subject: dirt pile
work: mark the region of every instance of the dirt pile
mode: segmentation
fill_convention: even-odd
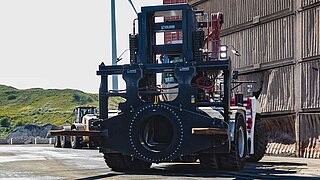
[[[30,124],[26,124],[28,125],[20,126],[15,129],[5,137],[5,139],[18,138],[28,139],[38,137],[45,138],[49,138],[48,131],[51,130],[58,130],[63,128],[61,127],[49,124],[41,126]]]

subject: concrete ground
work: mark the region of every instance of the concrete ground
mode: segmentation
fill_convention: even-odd
[[[84,149],[80,150],[56,148],[46,145],[0,145],[0,179],[90,179],[178,179],[266,179],[289,179],[293,178],[300,179],[320,179],[320,159],[310,159],[290,158],[266,156],[258,163],[248,163],[244,169],[236,172],[232,172],[216,170],[212,171],[206,171],[202,170],[198,163],[191,163],[187,164],[179,163],[167,163],[153,164],[150,170],[142,172],[134,172],[120,173],[112,171],[105,164],[102,154],[98,154],[98,150],[92,150]]]

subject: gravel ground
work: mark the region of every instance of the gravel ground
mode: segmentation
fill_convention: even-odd
[[[134,172],[120,173],[112,171],[106,166],[101,154],[97,150],[81,149],[83,150],[63,149],[57,149],[46,145],[42,146],[36,145],[0,145],[0,179],[140,179],[217,179],[289,179],[293,178],[300,179],[320,179],[320,159],[312,159],[292,158],[265,156],[260,163],[248,163],[243,170],[234,172],[230,171],[224,171],[216,170],[207,172],[201,169],[198,163],[167,163],[153,164],[150,170],[142,172]]]

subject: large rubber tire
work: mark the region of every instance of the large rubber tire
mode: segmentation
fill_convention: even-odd
[[[152,163],[142,161],[142,160],[137,159],[133,159],[129,156],[124,155],[117,153],[104,153],[104,158],[107,165],[110,168],[114,171],[124,172],[125,171],[136,171],[149,169]]]
[[[71,138],[71,147],[74,149],[81,149],[82,148],[81,143],[81,137],[73,136],[71,136],[70,140]]]
[[[63,148],[70,148],[71,146],[70,140],[69,142],[68,140],[68,136],[60,136],[60,141],[62,149]]]
[[[207,153],[205,154],[201,154],[199,155],[200,165],[203,167],[201,168],[208,169],[216,169],[218,168],[217,155],[212,153]]]
[[[57,148],[61,148],[61,145],[60,136],[55,136],[55,140],[54,147]]]
[[[245,164],[247,152],[247,136],[246,125],[244,121],[244,116],[240,114],[236,114],[235,128],[234,137],[234,141],[231,142],[231,148],[230,153],[226,154],[222,154],[218,156],[219,160],[218,159],[218,164],[219,168],[229,170],[238,170],[243,169],[243,168]]]
[[[91,149],[97,149],[98,146],[94,143],[96,142],[92,142],[92,141],[88,143],[88,148]]]
[[[258,114],[257,113],[256,118],[254,130],[254,140],[253,138],[254,144],[254,154],[250,155],[250,156],[247,160],[247,161],[252,162],[256,162],[260,161],[263,157],[265,153],[267,146],[268,141],[267,136],[266,127],[265,125],[260,118],[260,115]]]
[[[198,157],[194,155],[189,155],[191,156],[183,156],[182,158],[182,162],[189,163],[195,163],[198,159]]]

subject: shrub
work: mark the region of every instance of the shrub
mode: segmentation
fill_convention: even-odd
[[[86,101],[88,103],[92,103],[94,100],[89,96]]]
[[[7,99],[9,100],[13,100],[16,99],[16,95],[9,95]]]
[[[15,126],[16,126],[16,127],[25,125],[26,124],[20,121],[18,122],[17,122]]]
[[[0,123],[1,127],[9,127],[10,125],[10,119],[6,117],[4,117],[0,119]]]
[[[82,101],[81,100],[81,99],[80,95],[76,94],[73,94],[73,101],[78,102]]]

